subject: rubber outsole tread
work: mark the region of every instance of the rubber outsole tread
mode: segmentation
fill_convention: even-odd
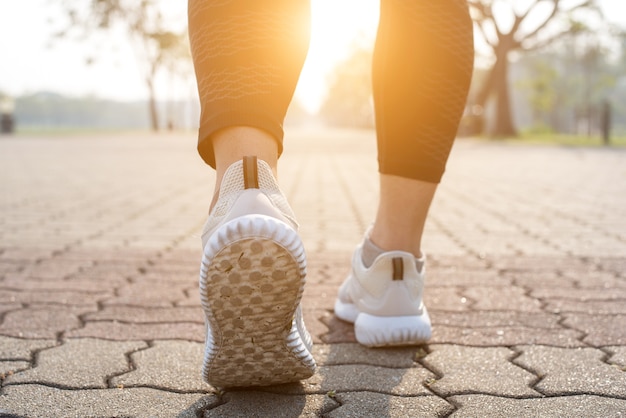
[[[208,383],[220,387],[262,386],[298,381],[309,377],[315,372],[315,363],[298,330],[294,319],[302,295],[306,271],[303,247],[296,232],[285,224],[275,219],[259,215],[252,215],[234,220],[220,228],[208,243],[203,259],[200,278],[201,300],[208,322],[203,376]]]

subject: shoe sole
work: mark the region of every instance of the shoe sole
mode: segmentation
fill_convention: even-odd
[[[294,317],[302,296],[305,281],[306,267],[304,249],[297,232],[281,221],[262,215],[249,215],[230,221],[215,232],[205,247],[200,277],[200,288],[201,300],[210,329],[207,333],[203,371],[203,378],[212,385],[220,387],[262,386],[299,381],[312,376],[315,370],[315,363],[298,330]]]
[[[354,322],[355,336],[358,342],[363,345],[370,347],[385,347],[394,346],[417,345],[424,343],[430,339],[431,335],[431,325],[429,317],[425,307],[421,316],[401,316],[385,317],[377,316],[365,313],[360,313]]]

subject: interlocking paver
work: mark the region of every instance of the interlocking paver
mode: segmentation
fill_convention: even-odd
[[[424,248],[429,256],[425,298],[434,326],[433,340],[426,346],[390,349],[366,349],[355,342],[353,325],[336,319],[332,311],[337,288],[349,271],[352,251],[376,213],[378,186],[375,139],[372,131],[289,132],[280,167],[280,181],[301,224],[300,232],[308,254],[308,281],[302,306],[320,368],[314,377],[298,384],[240,392],[227,390],[219,399],[199,377],[205,328],[197,294],[198,268],[201,254],[199,234],[206,217],[214,175],[195,154],[195,135],[140,135],[68,138],[3,137],[0,143],[0,165],[4,173],[0,203],[0,363],[5,376],[0,383],[0,413],[34,416],[212,416],[226,413],[243,416],[284,411],[287,416],[439,416],[452,413],[467,416],[573,416],[615,416],[624,409],[625,340],[626,236],[621,215],[626,204],[626,183],[614,180],[625,175],[626,154],[617,149],[571,148],[460,140],[454,149],[425,229]],[[80,369],[94,352],[101,354],[93,371]],[[122,349],[127,343],[139,345],[140,351]],[[563,392],[573,387],[585,393]]]
[[[0,336],[0,359],[23,360],[30,361],[33,351],[52,347],[58,344],[57,340],[34,339],[25,339]]]
[[[5,386],[0,397],[0,414],[4,412],[35,418],[47,418],[51,416],[73,416],[77,417],[98,416],[119,416],[145,418],[159,417],[170,418],[174,416],[184,418],[195,418],[198,410],[208,407],[219,402],[215,395],[194,393],[182,394],[147,388],[112,389],[70,390],[33,384]]]
[[[29,308],[24,308],[6,313],[0,326],[0,335],[13,336],[23,338],[56,338],[58,334],[82,326],[79,315],[89,312],[89,308],[51,305],[47,307]]]
[[[535,298],[526,295],[526,291],[522,288],[511,286],[506,287],[478,286],[474,286],[466,289],[462,293],[476,302],[472,304],[472,309],[479,310],[498,310],[532,312],[541,312],[541,302]]]
[[[23,372],[14,374],[6,379],[4,383],[38,383],[63,387],[84,388],[106,388],[108,377],[122,373],[129,370],[130,366],[125,355],[130,352],[147,347],[146,343],[142,341],[131,341],[119,342],[91,339],[69,339],[59,346],[41,351],[38,354],[35,367]]]
[[[441,312],[431,309],[431,321],[436,325],[447,325],[457,327],[471,328],[478,327],[518,327],[539,328],[562,329],[558,322],[562,319],[558,315],[547,313],[537,313],[514,311],[472,311],[460,313],[456,312]]]
[[[536,380],[536,376],[521,368],[512,364],[509,360],[516,354],[505,347],[491,348],[467,347],[452,345],[430,345],[431,352],[422,361],[429,369],[437,371],[442,377],[432,382],[428,387],[441,396],[449,396],[454,394],[473,393],[487,393],[505,396],[537,396],[540,394],[530,388],[531,384]]]
[[[582,289],[568,288],[542,287],[531,290],[531,296],[533,297],[545,299],[555,298],[564,299],[569,299],[584,302],[596,300],[608,301],[611,300],[621,300],[622,302],[626,302],[626,289],[621,288],[605,289],[600,289],[586,288]]]
[[[520,399],[503,398],[479,394],[474,395],[456,395],[449,399],[460,406],[450,417],[481,417],[508,418],[518,416],[553,418],[572,417],[618,417],[623,416],[626,405],[626,400],[587,395],[581,395],[551,398],[542,398]]]
[[[430,371],[419,365],[409,368],[389,368],[366,365],[336,365],[332,366],[320,366],[314,376],[307,380],[305,384],[301,386],[290,385],[269,387],[265,390],[282,393],[326,393],[330,391],[340,392],[359,391],[368,391],[407,396],[426,395],[432,393],[423,385],[433,379],[434,375]]]
[[[84,277],[85,273],[79,273],[75,276],[71,276],[66,279],[27,279],[18,275],[8,275],[4,280],[0,282],[0,289],[43,292],[48,291],[66,291],[81,292],[99,294],[103,293],[108,294],[116,287],[124,284],[127,280],[111,281],[103,281]]]
[[[112,385],[133,386],[142,386],[155,387],[180,391],[202,391],[211,388],[202,381],[201,374],[202,361],[204,354],[204,344],[195,342],[181,341],[154,341],[148,349],[134,352],[130,356],[137,369],[110,379]]]
[[[466,297],[462,295],[464,291],[457,287],[437,287],[433,286],[424,290],[424,303],[433,310],[454,311],[468,311],[470,302]]]
[[[626,393],[626,374],[604,361],[606,354],[599,350],[592,348],[580,348],[576,350],[569,350],[555,347],[535,346],[517,347],[523,353],[514,362],[536,372],[542,379],[534,386],[537,390],[547,395],[559,395],[584,393],[608,396],[624,397]]]
[[[341,402],[341,406],[325,415],[331,418],[364,417],[437,417],[446,416],[453,411],[453,407],[441,398],[434,396],[419,396],[408,398],[389,395],[373,392],[353,392],[351,393],[344,393],[336,395],[336,399]]]
[[[30,363],[26,361],[8,361],[0,360],[0,382],[6,379],[10,379],[11,376],[16,372],[30,368]]]
[[[557,330],[546,328],[540,328],[513,326],[491,327],[456,327],[441,325],[433,327],[433,335],[430,343],[436,343],[457,344],[475,346],[509,346],[523,344],[541,344],[572,348],[586,345],[579,340],[585,335],[582,331],[561,328]]]
[[[325,395],[317,395],[299,396],[245,391],[247,392],[234,392],[225,394],[222,400],[223,404],[205,411],[202,418],[221,417],[275,417],[279,418],[314,417],[326,416],[326,411],[331,411],[339,405],[331,398]]]
[[[77,337],[89,337],[122,341],[127,340],[146,340],[169,339],[176,339],[203,342],[205,331],[204,325],[197,323],[182,323],[178,322],[170,323],[150,323],[146,324],[126,323],[122,323],[115,321],[97,321],[93,322],[87,322],[83,328],[73,330],[66,333],[65,336],[72,338]]]
[[[368,348],[355,343],[338,343],[336,344],[316,344],[313,348],[313,353],[318,365],[327,365],[366,364],[375,366],[408,368],[415,365],[416,358],[416,354],[424,352],[422,347],[376,348]]]
[[[180,307],[145,307],[117,305],[108,305],[97,311],[89,313],[83,316],[85,321],[102,321],[113,320],[137,323],[153,323],[176,322],[193,322],[204,323],[204,316],[200,307]]]
[[[92,293],[71,291],[32,290],[18,291],[2,289],[0,285],[0,303],[26,303],[30,304],[35,303],[44,303],[79,306],[93,306],[100,301],[108,297],[113,293],[107,292]]]
[[[177,302],[186,298],[183,290],[177,283],[167,283],[157,286],[153,283],[145,282],[139,283],[130,283],[120,289],[117,296],[110,297],[103,301],[103,305],[134,305],[160,307],[173,306]]]
[[[626,300],[601,300],[585,301],[553,299],[547,301],[544,310],[557,313],[566,312],[577,312],[595,315],[626,314]]]
[[[623,371],[626,371],[626,347],[623,346],[619,347],[606,347],[612,353],[609,359],[609,363],[621,366]]]
[[[626,315],[621,314],[605,315],[595,315],[579,313],[563,313],[565,319],[562,324],[583,331],[586,335],[583,341],[593,346],[616,345],[626,344]]]

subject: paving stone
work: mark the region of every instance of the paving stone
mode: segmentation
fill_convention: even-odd
[[[0,303],[50,303],[66,305],[81,306],[92,306],[102,300],[107,298],[113,292],[103,293],[105,292],[93,293],[71,291],[31,290],[24,291],[4,290],[0,294]]]
[[[222,398],[223,404],[204,412],[203,418],[218,417],[238,417],[242,418],[279,417],[289,418],[294,417],[316,417],[325,416],[326,412],[335,409],[339,404],[326,395],[287,395],[248,391],[227,392]]]
[[[7,273],[16,273],[20,271],[23,267],[19,264],[15,262],[11,262],[2,260],[2,256],[0,253],[0,279],[2,278],[2,277],[7,275]],[[2,282],[1,280],[0,281],[0,283]]]
[[[112,385],[156,387],[184,392],[208,390],[210,387],[202,381],[201,371],[204,352],[204,344],[200,343],[184,341],[154,341],[150,348],[136,352],[131,354],[131,358],[137,369],[115,377],[111,381]]]
[[[331,411],[324,417],[330,417],[345,418],[352,417],[356,418],[367,417],[436,417],[446,416],[451,413],[454,409],[450,404],[438,397],[434,396],[419,396],[406,398],[371,392],[354,392],[352,393],[342,393],[336,395],[336,400],[341,402],[341,406]]]
[[[29,361],[14,361],[0,360],[0,382],[7,378],[9,378],[16,372],[27,369],[31,366]]]
[[[6,313],[0,327],[0,335],[12,336],[23,338],[43,338],[52,339],[56,338],[58,333],[64,332],[82,326],[78,316],[89,311],[80,308],[50,306],[46,308],[26,308]]]
[[[340,320],[333,313],[325,312],[318,320],[326,326],[326,333],[320,335],[320,340],[325,343],[331,344],[338,343],[352,343],[357,342],[354,333],[354,328],[353,324]]]
[[[85,321],[91,321],[114,320],[132,323],[147,323],[170,322],[193,322],[204,323],[204,316],[200,307],[184,307],[148,308],[132,306],[123,306],[113,305],[111,306],[105,306],[99,311],[90,313],[84,316]]]
[[[607,347],[607,350],[612,353],[609,359],[609,363],[617,365],[621,367],[623,371],[626,371],[626,347],[622,346],[623,347]]]
[[[83,388],[107,388],[107,377],[130,370],[130,366],[125,355],[130,352],[147,347],[146,343],[142,341],[134,341],[116,342],[104,340],[88,339],[68,339],[60,346],[40,351],[38,354],[35,368],[16,374],[6,379],[5,383],[41,383],[64,387]]]
[[[122,323],[114,321],[98,321],[94,322],[87,322],[83,328],[73,330],[66,333],[65,336],[70,338],[79,337],[90,337],[121,341],[128,340],[153,340],[176,339],[204,342],[205,334],[205,330],[204,325],[197,323],[162,323],[144,324]]]
[[[428,271],[444,269],[448,271],[453,271],[463,272],[467,270],[471,270],[476,271],[485,270],[490,262],[484,258],[479,258],[471,255],[455,256],[446,255],[440,256],[435,253],[427,253],[428,261]],[[437,215],[435,211],[430,211],[431,218]]]
[[[605,352],[592,348],[565,349],[555,347],[537,346],[516,347],[523,353],[515,359],[515,363],[535,372],[542,378],[534,388],[547,395],[560,395],[584,393],[618,397],[623,397],[626,393],[626,374],[615,367],[604,362]]]
[[[526,292],[523,288],[511,286],[511,287],[474,286],[466,289],[462,292],[465,296],[476,302],[471,305],[473,310],[496,310],[532,312],[541,312],[541,304],[539,300],[526,296]]]
[[[516,271],[512,272],[505,272],[504,274],[511,279],[511,280],[516,286],[528,289],[529,288],[541,287],[570,288],[574,287],[578,284],[576,278],[570,277],[564,277],[560,272],[552,271],[543,271],[539,272],[533,271],[528,272],[524,271]]]
[[[626,344],[626,315],[621,314],[607,315],[593,315],[578,313],[564,313],[565,320],[563,322],[564,325],[583,331],[587,334],[583,341],[593,346],[616,345],[621,345]]]
[[[624,259],[623,252],[620,256],[612,258],[608,257],[596,258],[592,260],[599,265],[602,269],[606,271],[610,271],[625,278],[624,273],[626,270],[626,260]],[[623,232],[623,225],[621,222],[618,225]]]
[[[315,344],[313,347],[313,355],[318,365],[323,365],[327,366],[334,365],[359,364],[364,364],[376,366],[395,368],[408,368],[415,365],[416,354],[425,352],[423,347],[374,348],[369,348],[356,343],[339,343],[337,344]]]
[[[519,327],[538,328],[561,329],[559,322],[561,319],[559,315],[544,313],[537,313],[513,311],[481,311],[457,313],[458,312],[442,312],[435,310],[429,309],[432,323],[436,326],[441,325],[470,328],[481,327]]]
[[[37,248],[28,246],[28,248],[21,248],[17,247],[13,248],[4,248],[0,254],[0,260],[7,260],[24,262],[25,261],[30,262],[34,262],[38,260],[48,259],[52,257],[55,250],[52,248]]]
[[[616,273],[605,271],[594,271],[590,272],[572,272],[567,275],[575,278],[578,288],[592,288],[611,289],[618,288],[622,289],[626,288],[626,278],[622,277],[623,278],[617,277]]]
[[[9,311],[17,310],[23,307],[24,306],[20,303],[15,302],[12,302],[8,303],[3,303],[0,307],[0,321],[2,318],[2,314]]]
[[[557,313],[566,312],[578,312],[593,315],[626,314],[626,301],[620,300],[604,300],[600,301],[596,300],[583,302],[575,300],[565,299],[554,299],[547,301],[544,310]]]
[[[464,287],[475,286],[483,286],[487,285],[494,286],[512,286],[512,278],[499,272],[500,271],[484,268],[479,270],[465,269],[454,267],[437,267],[431,268],[428,264],[427,269],[426,288],[446,286],[460,286]]]
[[[143,274],[133,276],[133,280],[138,283],[179,283],[185,285],[198,285],[199,270],[201,255],[199,255],[197,260],[191,264],[193,267],[193,271],[189,271],[184,267],[173,267],[170,269],[166,269],[162,265],[157,271],[151,266],[147,272]]]
[[[429,343],[446,344],[455,344],[475,346],[509,346],[523,344],[541,344],[565,347],[580,347],[586,345],[580,341],[584,334],[580,331],[569,329],[560,329],[524,327],[515,326],[513,327],[457,327],[441,325],[433,326],[433,335]]]
[[[0,359],[13,360],[23,360],[30,361],[33,351],[52,347],[58,344],[56,340],[32,339],[25,339],[0,336]]]
[[[456,311],[467,311],[471,302],[462,293],[464,292],[458,287],[430,287],[426,286],[424,293],[424,302],[429,310]]]
[[[72,274],[92,266],[92,262],[89,260],[78,260],[74,261],[64,260],[57,260],[53,258],[51,259],[45,259],[38,263],[27,265],[21,273],[25,277],[43,278],[44,279],[48,278],[55,279],[66,277]]]
[[[303,309],[303,315],[306,327],[312,338],[314,344],[319,344],[323,343],[322,337],[329,333],[329,327],[321,320],[328,315],[332,315],[328,311],[322,310],[309,310]]]
[[[589,395],[582,395],[548,398],[515,399],[476,394],[477,395],[459,395],[453,396],[448,399],[458,405],[458,408],[450,417],[473,417],[508,418],[518,416],[550,418],[575,417],[618,417],[623,416],[626,409],[626,400],[615,399]]]
[[[110,376],[112,380],[124,378],[192,389],[188,381],[165,377],[166,363],[152,367],[164,345],[203,343],[204,331],[197,293],[197,272],[201,252],[198,238],[209,202],[214,175],[188,148],[194,136],[147,136],[38,139],[25,137],[0,141],[0,167],[9,167],[8,205],[0,205],[0,334],[23,337],[0,340],[0,351],[6,350],[8,362],[32,362],[37,351],[58,353],[56,344],[71,335],[88,335],[110,341],[153,340],[160,344],[135,354],[143,366],[126,374]],[[425,299],[435,327],[432,343],[461,344],[458,348],[493,353],[510,352],[510,346],[540,344],[556,347],[600,346],[603,358],[583,358],[590,368],[623,373],[625,315],[621,307],[626,286],[626,233],[622,233],[626,183],[613,181],[626,175],[626,154],[613,150],[520,146],[460,140],[455,149],[426,227],[429,256]],[[374,416],[446,415],[451,407],[424,385],[440,383],[413,361],[416,353],[429,347],[371,351],[355,343],[352,325],[334,318],[332,307],[337,288],[349,270],[352,251],[375,214],[378,186],[374,131],[322,134],[307,131],[281,161],[281,182],[300,220],[309,260],[308,284],[303,304],[305,319],[316,343],[321,372],[301,384],[257,390],[276,402],[312,405],[311,416],[323,412],[349,416],[372,410]],[[76,416],[141,416],[159,403],[151,394],[162,394],[175,403],[183,394],[136,387],[122,391],[98,389],[67,391],[36,385],[13,383],[3,388],[0,409],[8,392],[30,416],[61,416],[74,414],[70,400],[78,404]],[[532,399],[485,398],[513,416],[520,415],[510,405],[542,412],[536,405],[557,405],[556,398]],[[598,404],[609,411],[616,400],[568,394],[566,402]],[[135,414],[127,405],[111,412],[120,392],[140,405]],[[381,394],[377,384],[387,391],[424,390],[418,396]],[[220,403],[216,397],[208,404],[199,403],[184,409],[193,416],[203,407]],[[80,296],[95,292],[108,295],[105,304]],[[424,413],[402,414],[401,406],[425,406]],[[310,399],[332,400],[331,411]],[[146,167],[158,166],[163,168],[145,177]],[[339,386],[336,401],[324,395]],[[494,355],[492,367],[504,364],[502,358]],[[451,387],[463,383],[447,374]],[[35,345],[25,344],[23,338],[38,338]],[[524,387],[524,378],[519,378],[514,389]],[[27,389],[40,388],[41,392],[26,394]],[[116,160],[115,171],[105,162]],[[192,361],[185,355],[175,363]],[[364,384],[372,392],[358,392]],[[562,416],[576,415],[563,408]]]
[[[438,394],[445,397],[456,394],[479,392],[507,396],[535,396],[540,395],[529,387],[536,380],[536,376],[521,368],[516,366],[509,361],[516,353],[504,347],[492,348],[466,347],[453,345],[429,345],[431,352],[421,361],[430,369],[443,376],[429,384],[429,388]]]
[[[125,283],[125,280],[120,280],[116,283],[108,281],[104,281],[98,280],[77,278],[71,277],[67,279],[26,279],[14,275],[6,277],[4,281],[0,282],[0,288],[6,288],[11,290],[46,291],[70,291],[92,293],[111,293],[115,287]]]
[[[105,305],[133,305],[157,307],[171,307],[178,301],[185,299],[185,295],[182,288],[179,285],[171,283],[154,283],[142,282],[140,283],[131,283],[120,288],[117,296],[108,298],[102,302]]]
[[[621,288],[607,289],[602,289],[586,288],[582,289],[568,288],[548,288],[542,287],[531,290],[531,296],[538,298],[547,299],[555,298],[562,299],[570,299],[582,302],[597,300],[607,301],[612,300],[620,300],[624,303],[626,303],[626,289]]]
[[[364,365],[335,365],[333,366],[321,366],[313,376],[305,381],[300,385],[294,385],[268,386],[265,390],[277,393],[293,394],[312,393],[326,393],[330,391],[340,392],[361,391],[369,391],[406,396],[413,396],[431,394],[423,384],[435,378],[433,374],[419,364],[409,368],[392,368]]]
[[[33,384],[11,385],[4,387],[0,399],[0,414],[11,414],[36,418],[47,418],[51,416],[68,416],[77,417],[112,416],[146,418],[158,417],[169,418],[176,416],[182,418],[195,418],[198,411],[220,402],[215,395],[198,393],[180,394],[148,388],[69,390]]]

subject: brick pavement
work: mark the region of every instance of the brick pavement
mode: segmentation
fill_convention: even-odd
[[[337,417],[364,416],[625,416],[626,401],[626,150],[498,144],[463,140],[457,142],[427,225],[424,246],[429,256],[426,300],[435,327],[432,341],[426,346],[389,349],[366,349],[355,343],[352,327],[333,317],[332,308],[337,287],[348,270],[351,252],[375,213],[377,186],[374,135],[370,132],[335,131],[308,133],[288,130],[280,181],[298,215],[309,260],[309,281],[303,304],[306,321],[314,337],[319,373],[303,383],[243,391],[218,392],[199,379],[204,324],[196,293],[200,232],[212,190],[213,175],[194,153],[194,135],[101,135],[61,138],[0,137],[0,415],[39,417],[84,416],[201,416],[314,416]]]

